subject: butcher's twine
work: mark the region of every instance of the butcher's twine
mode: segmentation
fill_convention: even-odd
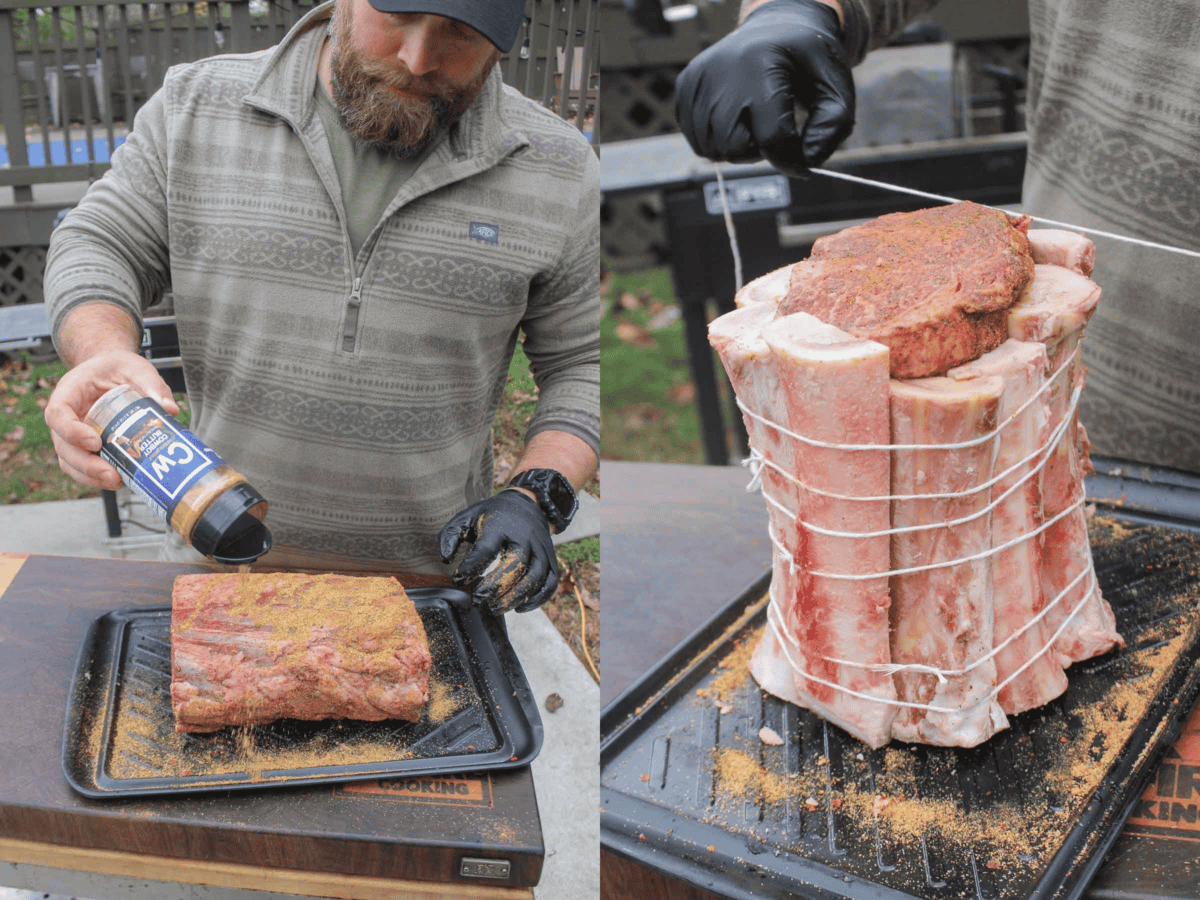
[[[1049,390],[1078,354],[1079,349],[1077,345],[1073,352],[1053,374],[1049,376],[1032,396],[992,431],[963,442],[944,444],[839,444],[815,440],[791,431],[751,410],[738,396],[737,403],[740,410],[749,417],[787,437],[810,446],[839,450],[873,451],[884,450],[944,450],[965,449],[995,441],[1004,427],[1016,421],[1027,408]],[[752,447],[750,457],[742,464],[750,467],[753,477],[747,491],[759,490],[762,468],[769,468],[808,492],[840,500],[877,501],[961,498],[987,490],[1027,463],[1045,453],[1046,448],[1040,448],[989,481],[963,491],[932,494],[900,495],[849,495],[828,491],[805,484]],[[1056,445],[1061,438],[1077,406],[1082,388],[1075,386],[1067,413],[1048,438],[1047,446]]]
[[[949,670],[918,664],[889,664],[867,665],[831,659],[830,662],[857,666],[888,675],[903,671],[934,674],[942,684],[947,683],[948,677],[966,674],[972,669],[984,663],[1035,624],[1070,592],[1085,576],[1089,578],[1088,586],[1082,597],[1041,649],[1030,655],[1024,663],[975,702],[963,707],[947,707],[934,704],[923,704],[859,692],[838,683],[822,679],[808,672],[793,658],[790,647],[801,650],[799,643],[780,621],[782,614],[773,592],[768,607],[768,622],[783,651],[794,671],[805,679],[837,690],[855,698],[887,705],[962,716],[992,702],[1006,686],[1017,678],[1052,647],[1086,603],[1093,599],[1097,588],[1093,566],[1089,555],[1087,565],[1064,590],[1033,619],[990,653],[963,670]]]
[[[745,463],[753,473],[747,491],[761,491],[765,501],[802,529],[827,536],[852,539],[867,539],[958,526],[988,515],[1030,480],[1038,477],[1073,421],[1083,386],[1075,385],[1066,408],[1045,441],[1031,453],[1002,471],[963,491],[922,494],[848,495],[826,491],[807,485],[754,447]],[[964,715],[989,702],[1051,648],[1086,603],[1094,597],[1097,587],[1089,554],[1087,564],[1057,596],[1011,635],[962,669],[949,669],[918,663],[869,663],[822,656],[823,661],[889,676],[904,672],[934,675],[942,685],[954,677],[962,677],[988,663],[1060,605],[1085,577],[1090,580],[1080,599],[1045,644],[1014,671],[969,706],[952,708],[866,694],[811,674],[798,663],[789,648],[803,652],[797,638],[782,624],[782,609],[772,581],[768,611],[768,623],[795,672],[804,678],[860,699],[930,712]],[[764,486],[762,474],[766,467],[804,491],[840,500],[880,502],[955,499],[987,491],[1019,472],[1020,476],[982,509],[960,519],[862,532],[829,529],[807,522],[781,502]],[[1023,414],[1069,372],[1080,351],[1078,345],[1024,402],[987,433],[965,441],[940,444],[838,444],[804,437],[748,408],[740,397],[737,404],[748,417],[788,438],[810,446],[845,451],[957,450],[994,442],[997,447],[1005,428],[1016,426]],[[958,566],[990,558],[1037,537],[1063,519],[1077,512],[1086,501],[1083,496],[1033,529],[972,555],[928,564],[864,574],[804,570],[807,576],[850,581],[867,581]],[[801,570],[786,545],[768,521],[768,534],[779,558],[794,576]]]
[[[1063,222],[1035,215],[1028,215],[1031,220],[1039,223],[1149,248],[1175,253],[1200,259],[1200,252],[1106,231]],[[815,174],[918,197],[946,204],[964,202],[958,198],[941,195],[828,169],[816,168],[809,170]],[[742,266],[734,222],[728,205],[721,164],[717,163],[715,168],[724,220],[734,262],[735,272],[735,293],[743,287]],[[986,208],[999,211],[1012,218],[1019,218],[1027,214],[979,203]]]
[[[1029,215],[1030,220],[1043,224],[1102,237],[1153,249],[1176,253],[1200,259],[1200,252],[1101,230],[1058,221],[1034,215]],[[960,199],[931,193],[832,170],[822,169],[811,169],[813,173],[833,178],[857,183],[937,201],[943,203],[960,203]],[[987,208],[997,210],[1013,218],[1020,218],[1026,214],[1005,209],[978,204]]]

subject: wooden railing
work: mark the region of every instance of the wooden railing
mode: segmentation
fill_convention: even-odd
[[[168,66],[224,52],[244,52],[271,47],[313,4],[313,0],[219,0],[212,2],[146,3],[123,0],[0,0],[0,123],[3,127],[9,166],[0,169],[0,187],[11,186],[15,203],[32,201],[34,184],[94,180],[107,168],[109,156],[122,139],[137,110],[161,84]],[[599,73],[598,0],[526,0],[526,18],[515,49],[501,62],[504,80],[594,136]]]

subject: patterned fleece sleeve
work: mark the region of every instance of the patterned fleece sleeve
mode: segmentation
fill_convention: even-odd
[[[859,64],[869,51],[883,46],[902,31],[917,16],[933,8],[939,0],[840,0],[845,20],[843,41],[851,56],[852,65]]]
[[[583,146],[582,174],[574,225],[566,236],[558,265],[533,287],[526,316],[521,324],[525,332],[524,348],[540,395],[525,436],[527,440],[542,430],[566,431],[586,441],[599,456],[600,432],[600,368],[599,337],[602,302],[600,294],[599,185],[599,161],[591,148]]]
[[[869,51],[882,46],[902,31],[913,18],[935,6],[938,0],[839,0],[844,24],[842,41],[850,57],[851,66],[861,62]],[[752,9],[764,4],[764,0],[742,0],[739,21],[743,19]]]
[[[91,186],[79,203],[67,214],[51,236],[44,276],[45,299],[51,331],[57,347],[59,329],[65,314],[80,303],[107,302],[123,308],[140,326],[142,310],[159,301],[169,285],[166,197],[167,173],[167,86],[163,87],[136,113],[134,127],[123,144],[114,152],[110,170]]]

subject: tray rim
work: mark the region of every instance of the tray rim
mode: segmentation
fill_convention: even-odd
[[[521,714],[522,722],[510,722],[492,713],[503,741],[499,747],[489,753],[344,765],[329,773],[279,777],[258,781],[224,781],[216,785],[192,775],[186,784],[162,785],[163,778],[129,779],[133,782],[158,782],[139,786],[104,787],[95,776],[103,755],[90,754],[84,767],[72,760],[83,715],[79,695],[102,691],[104,736],[109,735],[117,693],[113,681],[120,672],[118,664],[132,621],[170,613],[170,603],[129,604],[97,614],[88,624],[76,660],[68,693],[61,745],[61,760],[64,777],[73,790],[91,799],[127,799],[133,797],[187,796],[214,792],[283,789],[394,778],[496,771],[528,766],[539,754],[544,742],[544,726],[532,689],[512,645],[503,618],[484,614],[477,605],[466,608],[462,600],[466,592],[446,586],[424,586],[405,589],[417,607],[439,605],[455,621],[459,639],[469,651],[463,661],[487,696],[480,699],[485,703],[498,694],[498,687],[483,676],[491,672],[505,677],[504,693],[512,695],[511,709]],[[80,678],[95,655],[95,645],[102,627],[116,628],[118,637],[108,655],[112,664],[86,678]],[[468,629],[486,639],[483,654],[493,658],[480,659],[480,649],[468,637]],[[97,675],[103,675],[103,688],[82,686]],[[524,727],[524,734],[514,735],[514,726]],[[80,768],[86,769],[87,780],[79,774]]]
[[[801,854],[780,849],[779,857],[788,856],[804,867],[803,882],[787,878],[773,869],[757,866],[747,856],[747,836],[699,821],[718,852],[700,854],[693,851],[694,863],[681,853],[691,846],[667,829],[652,839],[650,823],[655,816],[678,821],[669,810],[605,785],[603,777],[607,765],[637,736],[638,729],[675,690],[685,690],[694,672],[725,651],[717,638],[744,616],[750,621],[762,614],[760,609],[747,616],[749,608],[760,601],[771,579],[771,570],[759,576],[601,711],[600,795],[601,805],[600,847],[654,871],[710,892],[719,885],[731,900],[754,900],[768,895],[745,885],[752,867],[766,881],[777,881],[781,896],[828,900],[829,895],[857,900],[922,900],[915,895],[836,869]],[[1115,841],[1166,752],[1178,737],[1192,705],[1200,701],[1200,631],[1192,645],[1180,654],[1170,678],[1152,701],[1146,718],[1155,717],[1144,745],[1137,754],[1125,754],[1106,773],[1057,852],[1024,900],[1079,900]],[[1150,525],[1177,531],[1198,530],[1154,509],[1105,505],[1104,515],[1139,525]],[[1109,820],[1108,829],[1090,847],[1086,839],[1076,852],[1066,853],[1086,818],[1093,832]],[[851,896],[838,885],[857,884],[864,889]],[[723,855],[720,840],[724,836],[732,842],[731,853]],[[1052,872],[1065,868],[1067,877],[1048,883]],[[824,874],[831,882],[822,888],[810,876]],[[678,659],[692,660],[685,669],[677,669]],[[703,882],[696,877],[697,870],[703,871]],[[1153,706],[1166,707],[1155,715]],[[1091,809],[1102,802],[1104,809]]]

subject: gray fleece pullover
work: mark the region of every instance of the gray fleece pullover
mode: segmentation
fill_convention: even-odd
[[[479,98],[400,190],[356,257],[352,253],[337,176],[314,98],[318,54],[330,10],[328,3],[304,17],[277,48],[249,55],[221,56],[174,68],[143,110],[109,170],[55,231],[44,284],[53,332],[74,305],[99,300],[120,305],[136,319],[168,289],[172,291],[195,432],[267,497],[276,550],[262,561],[318,567],[445,571],[436,548],[437,532],[452,514],[492,493],[492,425],[520,331],[540,391],[528,436],[547,429],[566,431],[599,448],[599,197],[597,156],[577,130],[505,86],[494,70]]]

